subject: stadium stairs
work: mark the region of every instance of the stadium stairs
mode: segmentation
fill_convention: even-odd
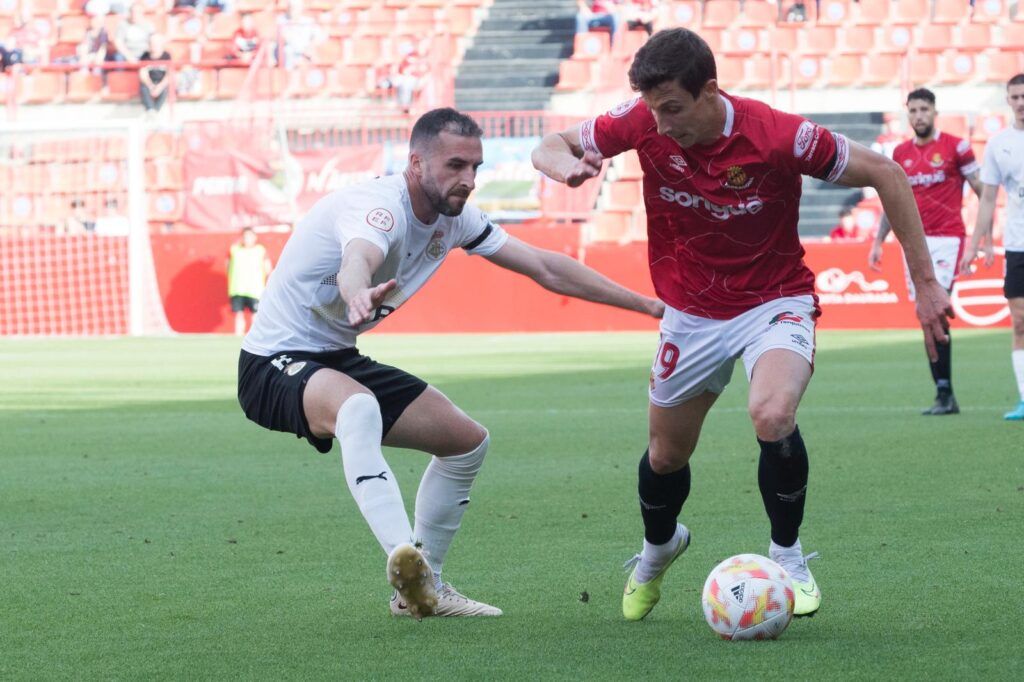
[[[576,3],[572,0],[495,0],[465,55],[455,80],[455,100],[457,109],[470,111],[493,110],[541,110],[546,108],[553,88],[557,82],[560,61],[572,55],[575,32]]]

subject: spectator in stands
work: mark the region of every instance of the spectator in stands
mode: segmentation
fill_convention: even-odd
[[[803,0],[795,0],[786,13],[785,21],[790,22],[807,22],[807,15],[806,6]]]
[[[230,0],[174,0],[172,12],[185,11],[191,11],[198,15],[205,13],[209,9],[219,12],[227,12],[231,11],[231,5]]]
[[[128,14],[134,0],[88,0],[84,8],[85,13],[91,16],[105,16],[108,14],[118,14],[123,15]]]
[[[167,97],[169,81],[166,65],[147,65],[139,69],[140,89],[140,95],[148,116],[153,118],[163,105]],[[161,34],[153,33],[150,37],[149,49],[141,55],[140,62],[166,62],[171,60],[171,56],[165,49],[166,38]]]
[[[865,241],[867,237],[860,229],[850,207],[843,207],[839,214],[839,222],[831,231],[829,236],[832,241],[840,242],[859,241]]]
[[[109,236],[125,236],[129,234],[131,224],[127,216],[122,213],[119,207],[119,203],[116,197],[111,196],[106,199],[104,205],[105,214],[97,218],[95,222],[95,232],[98,235]]]
[[[104,18],[100,15],[93,15],[90,19],[90,25],[76,51],[78,61],[83,67],[96,66],[101,66],[106,59],[110,42],[109,36],[105,26]]]
[[[283,61],[285,68],[291,69],[301,61],[311,61],[313,46],[324,38],[324,33],[314,18],[304,12],[302,0],[290,0],[287,13],[278,19],[281,26],[280,34],[283,45],[284,57]]]
[[[127,19],[123,19],[118,26],[112,41],[115,49],[114,61],[125,62],[135,62],[140,60],[143,54],[149,50],[150,44],[150,38],[154,32],[153,27],[144,20],[142,5],[132,5]]]
[[[627,28],[631,30],[643,29],[649,36],[653,33],[654,22],[658,4],[661,0],[626,0],[623,11],[626,22]]]
[[[71,213],[65,220],[64,230],[66,234],[89,234],[94,232],[96,228],[96,221],[94,217],[90,217],[85,208],[85,201],[79,197],[74,197],[70,203]]]
[[[257,312],[259,300],[265,288],[266,280],[272,269],[272,263],[266,252],[266,248],[259,243],[255,231],[248,227],[243,230],[241,239],[230,247],[227,270],[228,282],[228,292],[231,308],[234,313],[234,330],[237,337],[246,333],[246,324],[244,311],[248,309],[254,316]]]
[[[612,43],[614,38],[620,23],[618,0],[578,0],[577,27],[577,32],[600,30],[608,30]]]
[[[233,35],[231,49],[231,56],[245,63],[250,63],[258,50],[261,40],[257,32],[253,15],[249,12],[241,15],[240,25]]]
[[[397,103],[405,113],[409,113],[412,107],[412,102],[415,95],[421,88],[423,77],[427,74],[428,66],[424,58],[414,48],[401,59],[394,72],[383,84],[385,88],[394,88]]]
[[[6,70],[14,64],[35,64],[49,62],[49,45],[40,29],[40,25],[33,21],[31,14],[31,4],[25,3],[18,14],[16,26],[0,43],[0,70]]]

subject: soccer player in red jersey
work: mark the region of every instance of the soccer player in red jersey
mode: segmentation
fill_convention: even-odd
[[[812,272],[805,266],[797,229],[802,174],[849,186],[874,186],[904,247],[917,292],[917,313],[926,333],[931,356],[945,339],[950,297],[935,279],[913,195],[902,168],[890,160],[802,118],[720,91],[714,57],[706,42],[690,30],[677,28],[658,32],[637,52],[629,72],[630,84],[641,96],[578,126],[545,137],[533,154],[534,165],[548,176],[573,188],[598,175],[604,159],[635,148],[643,170],[651,274],[658,296],[667,304],[651,378],[648,447],[639,464],[639,497],[645,532],[643,551],[637,555],[623,595],[623,614],[629,620],[643,619],[658,602],[663,574],[689,544],[690,531],[676,520],[690,489],[689,459],[696,446],[704,418],[729,381],[736,358],[743,357],[750,385],[748,410],[760,445],[759,486],[772,529],[769,555],[787,569],[795,582],[795,615],[812,615],[822,599],[799,542],[808,472],[807,450],[796,424],[796,410],[812,374],[815,318],[819,315]]]
[[[909,121],[915,132],[914,138],[902,142],[893,150],[893,160],[903,168],[909,179],[924,228],[928,250],[938,282],[947,292],[951,292],[964,247],[965,227],[962,217],[963,184],[965,180],[980,198],[982,190],[978,164],[968,141],[938,130],[935,126],[937,112],[935,94],[921,87],[909,93],[906,103]],[[951,343],[937,345],[938,360],[930,360],[931,373],[936,386],[936,397],[933,405],[921,413],[925,415],[941,415],[958,414],[959,410],[951,382]],[[884,216],[869,255],[869,266],[877,270],[882,254],[882,245],[891,228]],[[907,283],[911,301],[915,296],[915,290],[908,269]]]

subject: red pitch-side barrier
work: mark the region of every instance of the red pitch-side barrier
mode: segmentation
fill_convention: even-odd
[[[527,332],[654,330],[657,324],[644,316],[550,294],[527,279],[494,266],[481,259],[454,252],[429,284],[397,313],[376,327],[379,332]],[[879,273],[867,268],[868,243],[811,243],[805,244],[807,263],[817,275],[817,290],[824,312],[819,324],[822,329],[916,329],[913,304],[908,300],[900,250],[895,244],[887,244]],[[178,332],[231,332],[232,324],[226,293],[226,265],[228,250],[236,234],[153,234],[152,241],[159,287],[171,327]],[[1008,327],[1008,309],[1001,290],[1003,267],[1001,255],[995,264],[959,281],[953,299],[957,317],[953,327]],[[646,261],[646,243],[602,244],[587,245],[584,262],[620,283],[648,294],[652,293]],[[530,243],[578,257],[579,235],[577,227],[519,227],[509,227],[509,232]],[[260,237],[275,262],[288,235],[270,234]]]

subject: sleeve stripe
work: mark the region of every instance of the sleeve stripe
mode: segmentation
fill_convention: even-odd
[[[836,156],[831,171],[825,179],[827,182],[834,183],[842,176],[846,169],[849,161],[849,143],[847,139],[844,135],[836,133],[832,133],[834,139],[836,144]]]
[[[584,151],[590,151],[603,156],[596,143],[595,136],[596,119],[590,119],[582,123],[580,131],[581,145]]]
[[[492,232],[494,227],[489,222],[484,231],[479,236],[469,243],[463,246],[463,249],[468,251],[476,248],[482,244]]]
[[[960,167],[961,174],[965,176],[970,175],[976,172],[980,169],[980,165],[977,161],[973,161]]]

